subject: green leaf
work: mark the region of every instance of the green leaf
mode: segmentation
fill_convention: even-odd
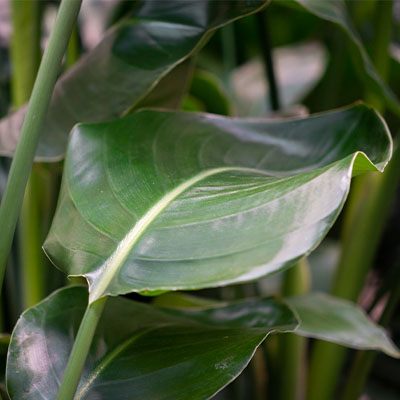
[[[257,347],[271,331],[289,331],[296,327],[297,319],[288,306],[276,299],[249,300],[213,308],[198,310],[176,310],[159,308],[121,298],[111,298],[107,302],[89,353],[75,399],[127,399],[133,397],[148,400],[164,399],[179,400],[208,399],[238,376],[248,363]],[[87,290],[83,287],[68,287],[57,292],[24,313],[18,322],[12,336],[7,367],[7,384],[11,400],[55,399],[79,324],[87,303]]]
[[[118,117],[129,108],[149,103],[156,98],[156,105],[168,106],[178,104],[191,68],[181,69],[170,76],[167,74],[201,47],[215,29],[236,19],[257,11],[266,4],[268,0],[238,0],[234,2],[206,1],[184,2],[179,0],[159,2],[160,1],[143,1],[135,12],[134,16],[124,21],[109,31],[99,45],[80,60],[62,76],[57,83],[37,152],[36,161],[56,161],[63,158],[70,130],[77,122],[102,122]],[[0,121],[0,155],[11,156],[15,150],[26,109],[26,106]],[[161,94],[157,92],[157,85],[163,77]],[[150,93],[154,89],[157,93]],[[178,78],[179,84],[175,85]],[[150,94],[151,98],[145,99]]]
[[[296,312],[301,322],[295,333],[302,336],[315,338],[337,343],[349,347],[359,349],[373,349],[380,350],[393,357],[400,358],[400,352],[388,337],[384,329],[378,326],[372,321],[367,316],[361,308],[351,302],[321,293],[313,293],[289,298],[284,299]]]
[[[350,50],[360,77],[371,91],[383,99],[389,108],[398,115],[400,114],[400,103],[398,98],[382,80],[376,71],[362,43],[360,38],[351,21],[347,12],[344,0],[293,0],[305,9],[318,17],[336,24],[340,26],[345,32],[349,38]],[[286,4],[284,0],[281,4]]]
[[[198,70],[194,74],[190,87],[189,94],[204,105],[204,111],[222,115],[230,115],[230,104],[222,84],[215,75],[209,72]]]
[[[285,303],[289,304],[299,319],[299,324],[293,333],[310,338],[316,338],[331,342],[337,343],[350,348],[369,350],[380,350],[393,357],[400,358],[400,352],[389,338],[384,328],[380,327],[371,320],[360,307],[351,302],[325,294],[313,292],[308,294],[284,298]],[[214,307],[225,304],[218,300],[210,299],[179,292],[170,292],[155,298],[153,305],[178,309],[187,308],[194,308],[201,309],[207,307]]]
[[[253,280],[282,269],[314,249],[335,221],[348,193],[352,173],[382,169],[391,155],[391,140],[385,124],[375,111],[362,104],[350,108],[302,119],[280,122],[268,122],[232,119],[206,114],[144,110],[109,123],[77,126],[72,133],[65,165],[63,182],[57,211],[44,248],[54,264],[70,275],[87,277],[90,287],[90,303],[103,296],[135,292],[205,288]]]

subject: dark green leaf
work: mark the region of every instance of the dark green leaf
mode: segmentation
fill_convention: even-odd
[[[299,325],[293,333],[307,337],[316,338],[340,344],[347,347],[359,349],[371,349],[380,350],[393,357],[400,358],[400,352],[388,337],[384,329],[370,320],[363,310],[351,302],[321,293],[311,293],[305,295],[289,297],[284,299],[294,310],[299,319]],[[200,309],[224,304],[220,301],[208,299],[179,292],[170,292],[155,298],[154,303],[159,306],[182,309],[189,307],[196,307]]]
[[[95,335],[75,399],[117,400],[121,399],[166,400],[201,400],[209,398],[238,376],[250,360],[256,348],[271,331],[288,331],[296,328],[297,320],[291,310],[284,304],[274,299],[250,300],[213,308],[198,310],[180,310],[162,309],[121,298],[110,298],[107,303]],[[57,292],[23,314],[14,331],[9,350],[7,373],[7,383],[11,400],[55,399],[80,321],[87,305],[87,290],[83,287],[68,287]]]
[[[367,316],[358,306],[348,301],[324,294],[318,293],[314,293],[306,295],[284,299],[295,310],[298,315],[301,322],[295,333],[307,337],[316,338],[340,344],[349,347],[360,349],[373,349],[380,350],[393,357],[400,358],[400,352],[388,337],[384,329],[378,326],[372,321]]]
[[[334,222],[347,196],[352,173],[383,168],[391,155],[391,140],[385,125],[375,111],[363,105],[302,119],[279,122],[238,120],[204,114],[144,110],[110,123],[77,126],[71,136],[57,212],[44,248],[54,264],[70,275],[85,276],[89,281],[91,302],[107,294],[116,295],[134,291],[138,292],[203,288],[253,280],[284,268],[315,248]]]
[[[384,99],[388,107],[395,113],[400,114],[400,103],[397,97],[382,80],[376,71],[362,44],[361,40],[352,23],[347,12],[345,2],[342,0],[293,0],[298,4],[308,11],[321,18],[339,25],[346,33],[350,39],[351,53],[354,59],[356,68],[359,70],[359,76],[365,83],[371,91]],[[285,4],[284,0],[281,4]]]
[[[145,99],[149,92],[152,100],[157,99],[157,105],[169,105],[179,103],[187,76],[190,71],[189,67],[167,76],[167,74],[201,47],[204,42],[215,29],[245,15],[255,12],[266,4],[268,0],[238,0],[234,2],[205,0],[189,1],[152,1],[146,0],[135,12],[134,17],[126,20],[109,31],[99,45],[79,61],[61,77],[56,86],[37,153],[37,160],[54,161],[63,157],[70,130],[77,122],[100,122],[116,118],[129,108],[143,104],[148,104],[150,99]],[[26,106],[0,122],[0,154],[9,156],[14,153],[23,119],[26,111]],[[165,76],[161,93],[150,93],[158,83]],[[179,82],[176,86],[177,73]]]

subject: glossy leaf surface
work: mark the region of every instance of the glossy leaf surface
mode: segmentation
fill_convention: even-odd
[[[267,0],[209,1],[153,1],[147,0],[142,3],[133,16],[109,31],[99,45],[80,60],[60,78],[57,83],[37,152],[37,160],[54,161],[63,158],[70,130],[77,122],[98,122],[105,121],[118,117],[129,108],[142,104],[148,104],[150,100],[145,98],[163,78],[160,92],[150,93],[151,100],[157,100],[155,104],[151,101],[151,105],[173,106],[179,102],[191,69],[181,68],[167,76],[167,74],[186,59],[201,46],[213,30],[233,20],[256,11],[266,4]],[[12,155],[15,150],[26,109],[26,106],[0,122],[0,155]]]
[[[364,152],[378,169],[382,169],[390,157],[391,143],[386,127],[375,111],[361,105],[304,119],[281,122],[270,122],[238,120],[204,114],[144,110],[110,123],[77,126],[72,134],[64,171],[64,177],[57,211],[44,249],[55,264],[70,275],[84,275],[89,281],[91,302],[107,294],[116,295],[134,291],[138,292],[204,288],[251,280],[278,271],[313,249],[332,225],[348,193],[352,171],[358,173],[376,168],[359,151]]]
[[[95,335],[75,399],[100,400],[119,399],[168,400],[201,400],[209,398],[235,378],[246,366],[260,342],[272,331],[287,331],[296,328],[297,320],[288,306],[274,299],[250,300],[214,308],[198,310],[180,310],[162,309],[121,298],[110,298],[107,303]],[[87,289],[83,287],[69,287],[55,293],[41,303],[25,312],[19,321],[13,333],[8,360],[7,375],[8,390],[12,400],[56,399],[58,389],[79,324],[87,303]]]
[[[373,349],[380,350],[393,357],[400,358],[400,352],[388,337],[384,329],[378,326],[372,321],[367,316],[358,306],[351,302],[321,293],[312,293],[307,295],[292,297],[285,300],[296,312],[301,322],[295,332],[300,335],[337,343],[345,346],[360,349]]]
[[[359,76],[365,83],[372,92],[383,98],[390,109],[397,114],[400,114],[400,103],[398,98],[382,80],[376,71],[364,47],[358,34],[353,25],[347,12],[344,0],[293,0],[298,4],[308,11],[321,18],[339,25],[346,33],[350,39],[351,53],[355,62],[355,65],[359,72]],[[284,0],[281,4],[285,4]]]

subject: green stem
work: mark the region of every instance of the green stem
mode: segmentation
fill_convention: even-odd
[[[11,0],[12,27],[11,46],[10,50],[12,71],[11,89],[12,103],[15,108],[22,106],[29,98],[33,87],[40,62],[41,53],[40,48],[40,11],[41,5],[39,0]]]
[[[292,400],[304,398],[305,385],[304,387],[306,349],[307,343],[306,339],[290,333],[279,335],[280,372],[279,377],[279,399],[284,400]],[[282,295],[286,297],[304,294],[309,291],[310,285],[310,272],[309,265],[306,258],[303,258],[293,267],[286,271],[284,278],[282,290]]]
[[[378,0],[374,3],[376,8],[374,14],[375,18],[374,25],[374,34],[372,38],[371,49],[371,57],[374,63],[376,69],[383,81],[387,81],[389,73],[390,59],[388,55],[388,48],[390,43],[392,31],[393,5],[393,0],[386,0],[384,1]],[[377,95],[367,92],[367,101],[375,106],[379,111],[383,112],[384,101],[376,96]]]
[[[383,174],[372,173],[359,178],[354,192],[350,194],[350,206],[345,210],[342,253],[335,279],[332,293],[337,296],[356,301],[364,284],[366,276],[372,265],[374,257],[395,193],[400,171],[400,155],[397,149],[391,162]],[[311,357],[308,390],[308,400],[331,399],[334,394],[346,356],[347,349],[341,346],[317,340]],[[388,48],[390,38],[393,1],[376,1],[377,8],[375,15],[375,36],[372,51],[372,57],[378,71],[384,80],[387,76],[389,63]],[[382,101],[368,94],[371,102],[382,111]]]
[[[72,400],[74,397],[89,350],[93,339],[94,334],[103,310],[107,299],[107,297],[103,297],[88,306],[81,322],[78,332],[65,372],[59,391],[57,398],[57,400]]]
[[[68,69],[74,65],[78,60],[80,56],[81,52],[80,36],[79,33],[78,26],[76,25],[73,30],[70,38],[67,50],[66,57],[65,65],[65,69]]]
[[[25,194],[20,216],[19,227],[20,257],[21,274],[23,293],[23,306],[25,309],[34,305],[44,298],[46,293],[45,287],[46,265],[46,261],[42,252],[41,248],[43,240],[41,215],[41,204],[40,200],[41,196],[40,173],[38,166],[34,164],[26,187]]]
[[[361,394],[375,359],[376,355],[376,351],[358,351],[358,352],[353,363],[343,391],[342,400],[357,400]],[[392,316],[396,309],[400,301],[400,280],[397,280],[396,284],[392,289],[384,310],[379,320],[379,324],[384,327],[388,325]]]
[[[39,66],[41,54],[40,47],[40,1],[36,0],[26,1],[12,0],[12,13],[13,31],[11,43],[12,87],[12,103],[15,108],[19,107],[29,100]],[[40,214],[40,202],[38,198],[41,192],[40,187],[40,175],[36,164],[33,168],[26,189],[19,224],[19,241],[20,247],[23,293],[24,308],[28,308],[42,299],[45,295],[43,278],[45,262],[41,251],[42,237]]]
[[[11,247],[13,236],[20,211],[26,186],[39,140],[41,130],[45,120],[46,114],[63,56],[74,24],[77,18],[82,0],[62,0],[49,43],[42,60],[24,121],[22,127],[19,141],[10,170],[7,184],[0,208],[0,292],[2,286],[8,255]]]
[[[232,71],[237,65],[236,43],[235,38],[234,24],[229,24],[221,29],[222,51],[222,56],[223,62],[225,82],[227,88],[230,88],[229,78]]]

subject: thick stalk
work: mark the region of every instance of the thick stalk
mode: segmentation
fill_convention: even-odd
[[[395,192],[399,177],[400,157],[398,148],[384,174],[372,173],[359,178],[354,192],[350,196],[350,207],[346,210],[342,242],[342,253],[332,291],[333,295],[356,301],[364,284],[368,272],[372,265],[374,257]],[[346,355],[346,348],[326,342],[317,341],[311,358],[308,391],[308,400],[331,399],[337,386]],[[372,50],[372,57],[378,71],[383,79],[387,78],[389,64],[388,47],[390,38],[393,1],[376,1],[377,9],[375,15],[375,35]],[[369,95],[370,101],[383,112],[381,100]]]
[[[40,0],[11,0],[13,30],[11,43],[12,87],[12,103],[16,109],[29,100],[39,66],[41,53],[40,48]],[[42,299],[45,295],[43,278],[45,262],[41,249],[42,240],[42,233],[40,215],[40,175],[38,167],[34,164],[26,189],[19,224],[20,263],[22,272],[23,298],[24,308],[28,308]]]
[[[306,374],[305,371],[305,364],[307,342],[305,338],[292,334],[291,333],[279,335],[280,372],[279,377],[279,400],[300,400],[304,399],[305,391],[305,387],[304,383]],[[294,266],[285,272],[282,289],[282,295],[286,297],[303,294],[309,291],[310,287],[310,271],[307,259],[303,258]]]
[[[275,72],[272,54],[272,50],[270,36],[267,21],[267,12],[260,12],[256,16],[258,23],[259,33],[261,48],[261,52],[264,62],[265,71],[269,85],[269,102],[273,111],[276,111],[280,109],[280,104],[278,88]]]
[[[40,135],[41,130],[45,120],[47,110],[60,67],[61,62],[74,24],[77,18],[82,0],[62,0],[49,43],[42,60],[24,121],[22,127],[19,141],[10,170],[7,184],[0,208],[0,292],[2,285],[8,255],[11,247],[13,235],[21,208],[24,194]]]
[[[57,400],[73,400],[84,366],[93,338],[97,326],[106,302],[107,298],[106,296],[89,305],[88,306],[81,322],[64,375],[57,398]]]
[[[359,398],[367,380],[368,376],[376,356],[376,351],[358,351],[358,352],[352,365],[345,387],[343,391],[342,400],[356,400]],[[392,316],[396,309],[400,301],[400,281],[398,280],[392,289],[384,310],[379,320],[379,324],[384,327],[388,325]]]

